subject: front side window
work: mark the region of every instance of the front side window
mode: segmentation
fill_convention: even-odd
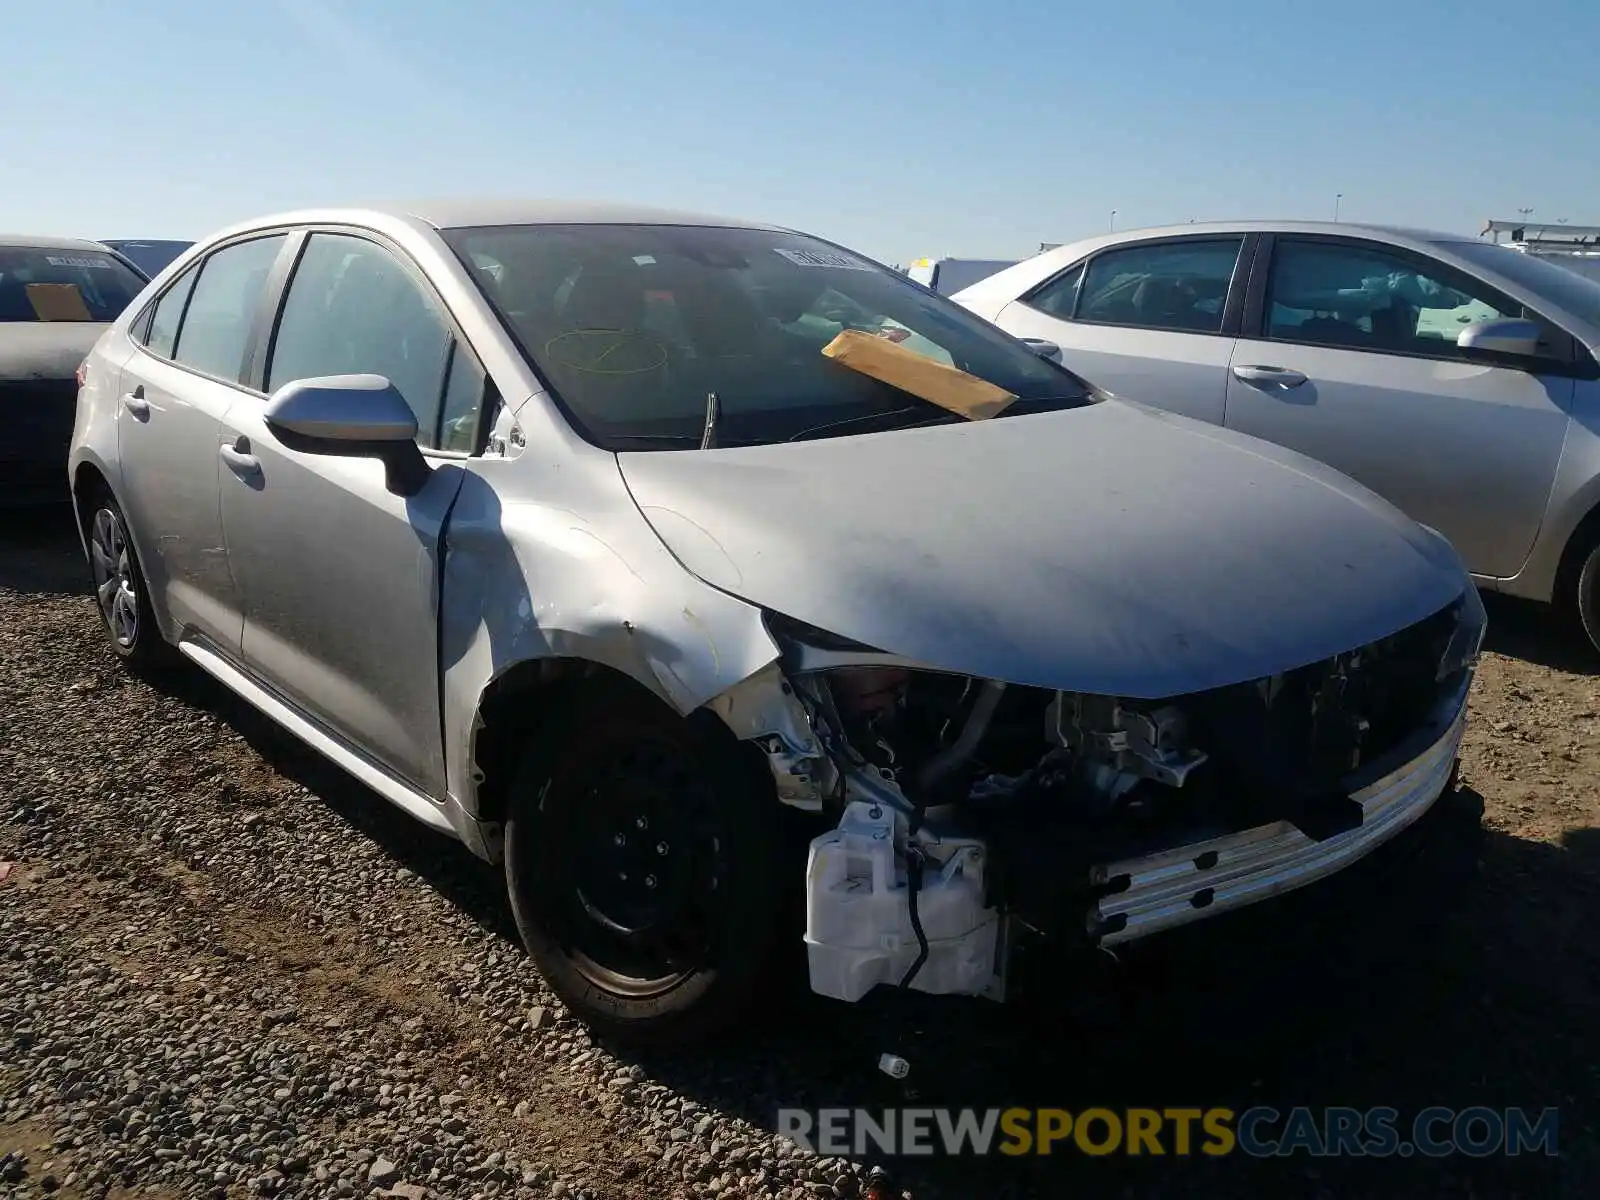
[[[232,244],[212,253],[203,262],[179,328],[173,355],[176,362],[221,379],[237,381],[243,373],[245,348],[261,301],[267,276],[286,238],[283,234]]]
[[[1281,239],[1275,244],[1267,294],[1266,327],[1267,337],[1380,352],[1456,356],[1456,339],[1465,327],[1480,320],[1521,316],[1521,305],[1500,305],[1488,289],[1443,267],[1423,269],[1414,261],[1374,246]]]
[[[62,321],[103,323],[115,320],[143,289],[147,281],[109,252],[77,249],[0,246],[0,322],[51,322]]]
[[[1082,381],[971,314],[899,275],[803,235],[763,230],[691,226],[594,224],[517,226],[446,231],[446,237],[578,429],[596,443],[617,449],[688,447],[699,443],[711,395],[717,396],[719,442],[767,442],[961,418],[822,354],[845,329],[870,334],[1004,388],[1020,398],[1007,412],[1070,407],[1089,402]]]
[[[1221,329],[1226,298],[1244,239],[1234,238],[1192,238],[1150,245],[1135,245],[1102,252],[1089,260],[1079,291],[1075,318],[1082,321],[1154,329],[1216,334]]]
[[[314,233],[309,239],[291,279],[268,365],[266,387],[270,391],[296,379],[367,373],[385,376],[407,402],[418,419],[418,443],[432,448],[438,444],[441,404],[452,334],[432,300],[390,252],[367,239],[342,234]]]
[[[193,267],[168,288],[154,308],[147,334],[143,341],[151,352],[164,358],[172,358],[179,328],[187,301],[198,277],[198,267]]]

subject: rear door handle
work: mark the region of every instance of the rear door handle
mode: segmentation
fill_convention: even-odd
[[[241,436],[231,443],[224,443],[220,446],[219,453],[224,462],[237,473],[243,475],[257,473],[260,469],[260,462],[253,454],[249,453],[250,446],[247,438]]]
[[[133,416],[141,421],[148,419],[151,411],[151,406],[144,396],[144,385],[139,385],[130,393],[124,393],[121,399],[123,407]]]
[[[1271,384],[1289,388],[1296,387],[1307,382],[1307,376],[1301,372],[1291,369],[1268,365],[1237,365],[1231,368],[1233,375],[1240,380],[1255,384]]]

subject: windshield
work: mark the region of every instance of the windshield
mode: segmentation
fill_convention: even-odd
[[[146,274],[152,278],[192,245],[191,241],[173,240],[133,240],[115,239],[102,242],[116,250]]]
[[[1075,376],[958,307],[885,269],[801,234],[722,227],[593,224],[521,226],[448,230],[445,234],[582,434],[612,450],[699,445],[712,392],[717,396],[717,444],[768,442],[962,418],[823,355],[823,349],[845,329],[869,333],[998,386],[1019,397],[1006,413],[1072,407],[1090,402],[1085,385]]]
[[[1600,282],[1552,264],[1540,258],[1488,242],[1459,242],[1449,244],[1449,249],[1470,261],[1492,270],[1553,303],[1572,315],[1600,328]]]
[[[141,291],[147,282],[111,253],[73,249],[0,246],[0,322],[68,321],[109,322],[115,319]]]

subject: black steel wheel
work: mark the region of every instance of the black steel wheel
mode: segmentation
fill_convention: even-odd
[[[1578,573],[1575,603],[1576,613],[1582,629],[1596,651],[1600,653],[1600,542],[1590,551],[1582,563]]]
[[[578,704],[555,735],[525,759],[513,789],[505,840],[507,882],[518,930],[552,988],[579,1017],[602,1032],[637,1041],[690,1041],[729,1021],[747,1001],[768,960],[780,919],[780,887],[801,888],[804,878],[778,879],[775,864],[776,797],[731,739],[703,732],[648,698],[621,697],[614,692]]]

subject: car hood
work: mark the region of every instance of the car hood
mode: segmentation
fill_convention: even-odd
[[[1430,615],[1461,595],[1467,577],[1449,545],[1358,485],[1295,452],[1140,405],[1110,400],[1075,410],[781,445],[618,455],[620,470],[645,517],[686,568],[718,589],[827,631],[931,666],[1012,683],[1142,698],[1172,696],[1271,675],[1366,644]]]
[[[109,327],[108,323],[88,322],[0,322],[0,382],[20,382],[37,379],[54,380],[70,379],[98,339]]]

